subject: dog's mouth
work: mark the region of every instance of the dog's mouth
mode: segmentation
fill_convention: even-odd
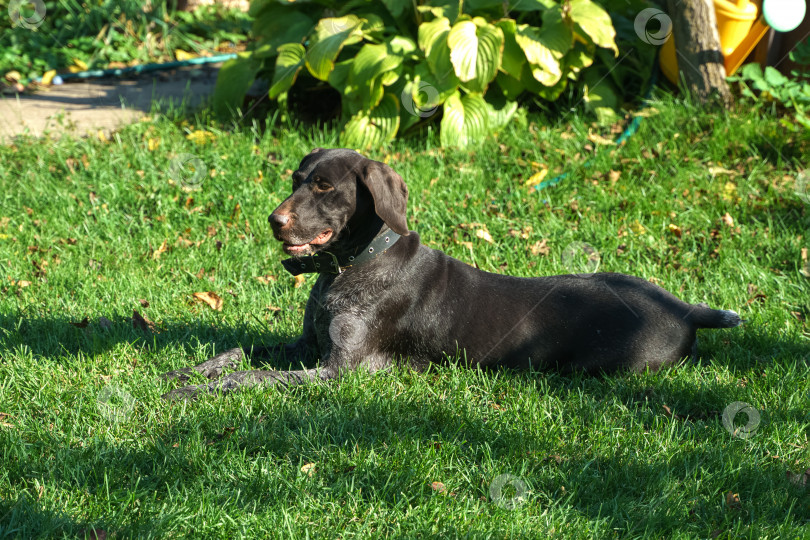
[[[302,255],[309,254],[315,251],[319,245],[321,246],[329,241],[333,235],[333,231],[330,229],[326,229],[308,242],[300,244],[294,244],[287,242],[283,242],[283,249],[287,254],[294,255]]]

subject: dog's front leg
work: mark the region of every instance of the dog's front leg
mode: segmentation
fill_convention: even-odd
[[[204,393],[227,393],[242,388],[263,384],[269,386],[279,385],[284,387],[295,386],[300,384],[324,381],[335,378],[336,372],[328,368],[317,368],[312,369],[289,371],[261,370],[253,370],[233,372],[211,383],[200,385],[191,385],[175,389],[163,395],[164,399],[171,400],[195,398]]]

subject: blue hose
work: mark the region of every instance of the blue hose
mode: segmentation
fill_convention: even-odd
[[[622,133],[615,141],[616,145],[621,145],[636,133],[641,125],[642,117],[636,115],[630,123]],[[648,82],[649,86],[643,100],[646,102],[649,98],[653,89],[657,83],[658,77],[658,57],[656,55],[651,76]],[[533,188],[540,191],[549,187],[557,184],[567,177],[570,173],[566,172],[549,179],[541,182]],[[587,167],[591,164],[592,159],[588,159],[583,165]]]
[[[154,63],[139,65],[123,68],[113,68],[102,70],[91,70],[74,73],[59,74],[58,76],[63,79],[76,79],[99,78],[118,76],[135,75],[143,73],[172,69],[194,65],[223,62],[237,57],[237,53],[230,53],[207,57],[199,57],[181,61],[177,61],[162,63]],[[41,77],[33,80],[41,81]]]

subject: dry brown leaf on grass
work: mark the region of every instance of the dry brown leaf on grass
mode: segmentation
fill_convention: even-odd
[[[791,483],[800,487],[806,487],[809,482],[810,484],[810,468],[808,468],[802,473],[794,473],[790,470],[786,471],[786,477]]]
[[[195,292],[192,296],[196,299],[208,305],[213,309],[217,311],[222,311],[223,299],[213,292]]]
[[[710,166],[707,171],[713,176],[721,174],[725,174],[733,177],[739,174],[735,171],[724,168],[720,166]]]
[[[137,310],[133,310],[132,321],[133,327],[142,331],[155,331],[156,327],[154,323],[148,319],[137,312]]]
[[[800,272],[805,278],[810,278],[810,261],[808,258],[808,248],[804,247],[801,249],[800,254],[802,265]]]
[[[269,275],[259,276],[255,276],[254,279],[255,279],[261,283],[266,285],[276,281],[277,277],[275,275],[271,275],[267,274]]]
[[[102,529],[85,529],[79,532],[79,536],[87,540],[106,540],[108,535],[106,531]]]
[[[682,230],[679,226],[670,223],[668,226],[668,231],[673,234],[678,238],[682,238]]]
[[[524,186],[530,188],[534,188],[540,184],[544,180],[548,173],[548,169],[544,167],[538,171],[533,174],[524,182]]]
[[[316,469],[316,467],[315,463],[306,463],[300,468],[301,472],[311,477],[314,473]]]
[[[304,275],[299,274],[299,275],[294,276],[294,288],[298,288],[302,287],[305,283],[306,279]]]
[[[489,243],[494,243],[494,241],[492,237],[489,232],[485,229],[479,229],[475,231],[475,234],[477,238],[482,239],[488,242]]]
[[[734,220],[732,216],[727,212],[723,215],[721,219],[724,224],[730,227],[734,227]]]
[[[89,319],[86,315],[80,322],[72,322],[68,323],[78,328],[86,328],[89,324]]]
[[[7,413],[0,412],[0,427],[4,427],[11,428],[15,427],[14,425],[4,421],[4,420],[11,417],[11,415]]]
[[[545,256],[550,253],[550,249],[547,244],[547,239],[542,240],[537,242],[530,247],[531,253],[536,256],[539,255]]]
[[[589,132],[587,139],[596,144],[609,145],[616,145],[615,141],[614,141],[596,133]]]
[[[738,493],[733,493],[732,491],[728,491],[725,496],[726,504],[730,509],[737,509],[741,508],[741,502]]]
[[[151,256],[152,259],[155,260],[159,259],[161,255],[167,251],[168,249],[168,243],[165,239],[155,252],[154,250]]]

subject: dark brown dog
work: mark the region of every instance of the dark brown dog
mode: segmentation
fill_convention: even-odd
[[[611,273],[520,278],[483,272],[419,243],[419,236],[406,227],[407,188],[400,176],[387,166],[347,149],[315,150],[305,157],[293,175],[293,193],[268,217],[275,237],[293,258],[282,262],[291,273],[316,272],[320,274],[307,303],[302,337],[293,344],[259,351],[320,360],[319,368],[296,371],[252,370],[232,373],[209,384],[176,389],[163,397],[182,397],[260,383],[298,384],[307,381],[330,379],[362,366],[374,371],[400,361],[418,368],[460,354],[468,365],[607,372],[622,368],[636,370],[653,369],[692,355],[698,328],[731,328],[741,323],[734,311],[710,309],[706,304],[689,305],[661,288],[637,277]],[[241,349],[232,349],[195,367],[169,373],[164,376],[185,379],[192,369],[214,380],[243,357]]]

